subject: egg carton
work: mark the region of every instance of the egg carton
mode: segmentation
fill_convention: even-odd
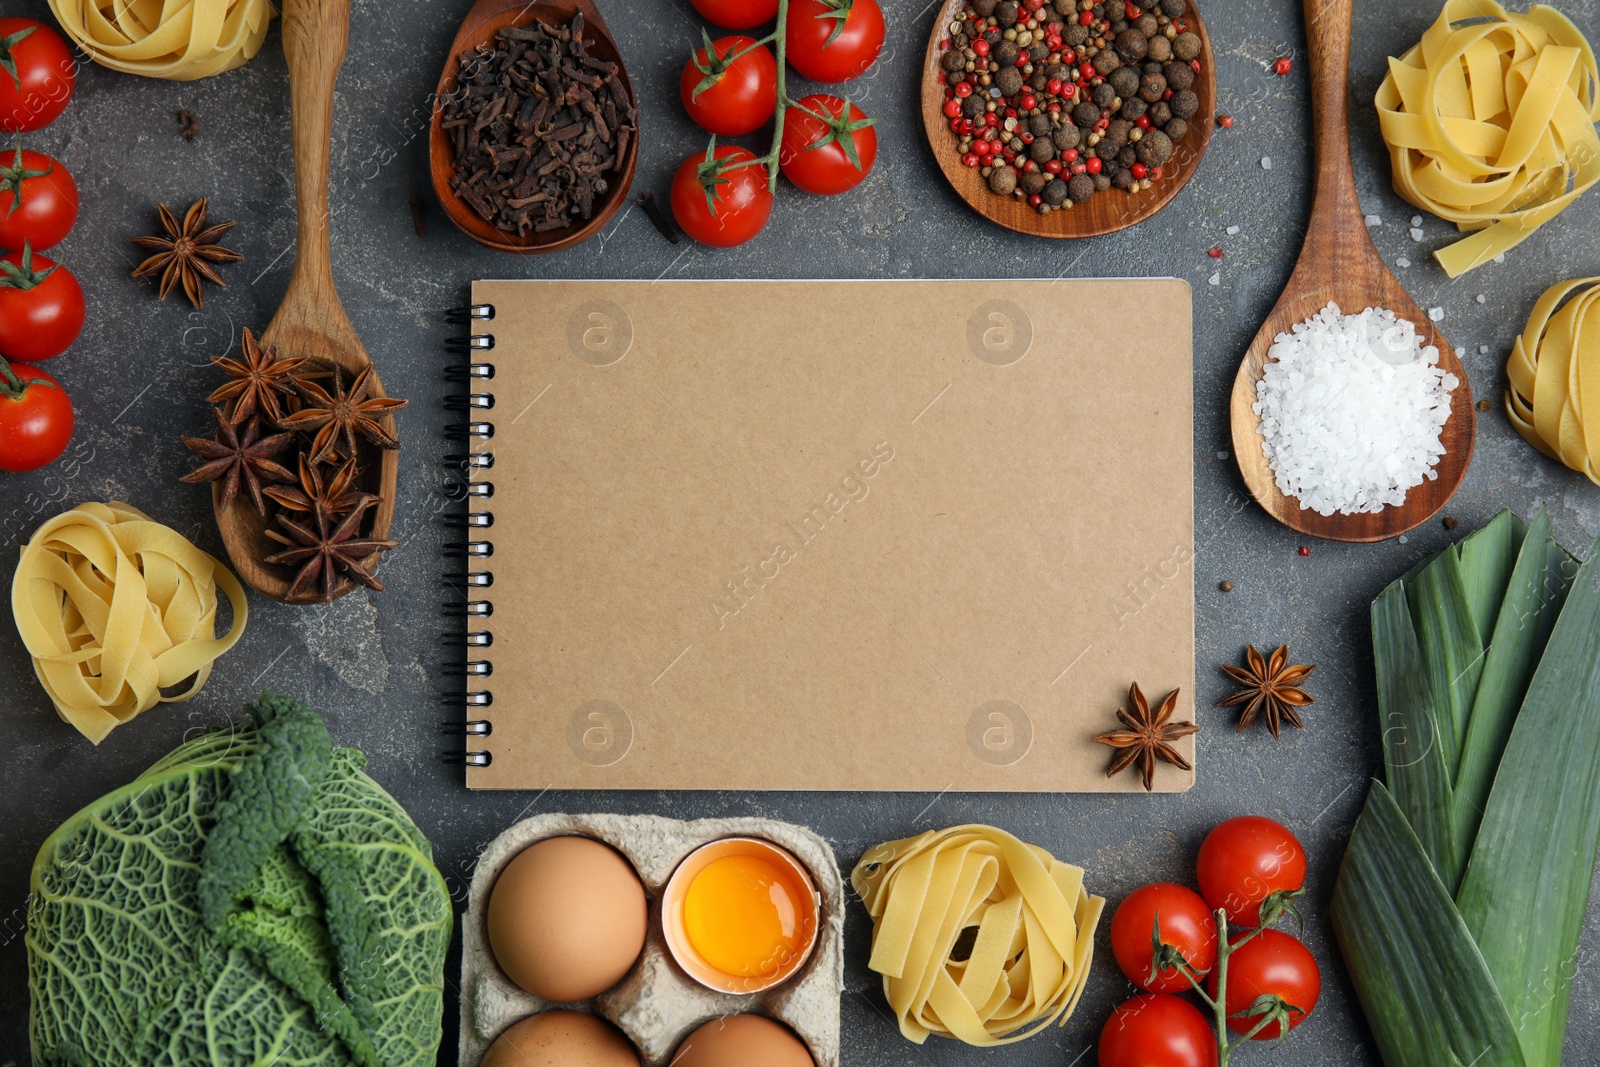
[[[504,1031],[523,1018],[554,1008],[585,1011],[613,1022],[630,1038],[646,1067],[668,1067],[680,1042],[702,1023],[731,1013],[762,1014],[786,1024],[806,1043],[818,1067],[840,1067],[840,1002],[843,990],[843,929],[846,907],[843,879],[831,847],[816,833],[796,825],[755,817],[684,821],[655,816],[549,814],[520,821],[494,839],[478,858],[462,932],[460,1067],[479,1067],[489,1046]],[[575,1004],[559,1004],[538,998],[513,983],[496,964],[488,942],[486,920],[489,893],[502,869],[525,848],[542,839],[573,835],[589,837],[610,845],[630,860],[644,885],[649,903],[646,943],[639,959],[618,984],[593,999]],[[818,936],[811,956],[797,974],[777,988],[748,995],[723,994],[695,983],[670,956],[664,938],[659,903],[666,883],[681,861],[701,845],[731,837],[759,837],[787,849],[811,872],[819,897]]]

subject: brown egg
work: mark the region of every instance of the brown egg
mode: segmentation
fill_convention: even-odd
[[[638,1055],[621,1031],[604,1020],[577,1012],[552,1011],[530,1017],[517,1023],[500,1035],[485,1054],[481,1067],[641,1067]]]
[[[592,998],[619,982],[639,956],[645,940],[647,907],[644,889],[631,864],[615,850],[592,839],[570,836],[547,839],[533,844],[514,857],[500,873],[491,892],[487,912],[487,935],[495,959],[510,980],[536,996],[561,1003]]]
[[[816,1067],[805,1044],[788,1027],[762,1016],[741,1013],[710,1020],[690,1034],[681,1045],[672,1061],[673,1067]]]

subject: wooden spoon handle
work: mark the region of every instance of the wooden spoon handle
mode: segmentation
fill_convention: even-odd
[[[298,232],[298,244],[291,288],[297,280],[312,284],[325,283],[329,294],[333,292],[328,228],[330,155],[335,81],[347,50],[350,0],[283,0],[283,38],[289,76]]]
[[[1328,246],[1342,244],[1339,237],[1353,235],[1365,241],[1365,230],[1355,186],[1349,137],[1349,77],[1353,0],[1304,0],[1317,174],[1311,227],[1302,263],[1316,254],[1340,254],[1347,249]]]

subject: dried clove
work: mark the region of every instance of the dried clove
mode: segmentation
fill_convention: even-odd
[[[180,134],[187,141],[192,141],[197,135],[199,128],[198,120],[194,113],[187,109],[178,109],[176,117],[181,126]]]

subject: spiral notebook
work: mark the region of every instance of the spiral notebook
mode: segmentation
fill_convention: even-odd
[[[1180,689],[1178,720],[1194,717],[1193,446],[1190,289],[1182,280],[1032,281],[479,281],[472,288],[460,381],[472,506],[452,581],[466,602],[466,748],[451,752],[473,788],[1119,791],[1140,788],[1135,774],[1106,778],[1110,751],[1092,739],[1112,727],[1134,681],[1154,700]],[[1154,788],[1184,790],[1194,773],[1162,764]]]

